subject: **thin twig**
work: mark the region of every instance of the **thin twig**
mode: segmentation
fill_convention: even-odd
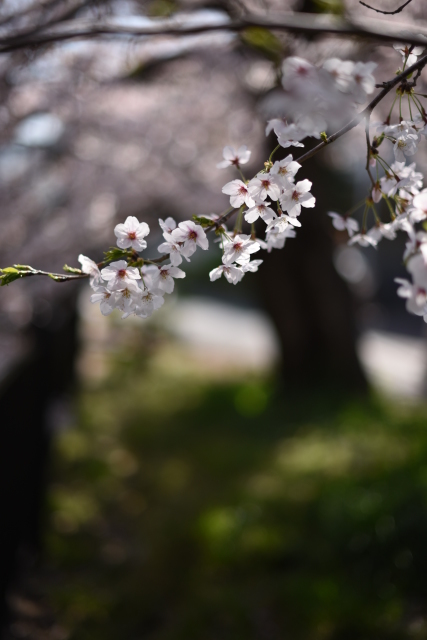
[[[367,4],[361,0],[359,0],[360,4],[378,13],[389,15],[394,15],[401,12],[406,6],[412,2],[412,0],[408,0],[402,5],[395,10],[391,11],[386,11],[379,9],[378,9]]]
[[[370,112],[365,118],[365,131],[367,147],[367,156],[366,167],[365,167],[371,181],[373,187],[375,187],[375,182],[373,178],[371,173],[370,168],[371,148],[372,149],[370,141],[369,125],[370,123]]]

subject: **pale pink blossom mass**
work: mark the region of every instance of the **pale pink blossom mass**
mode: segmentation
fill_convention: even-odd
[[[160,235],[164,236],[155,256],[137,255],[147,248],[148,225],[131,215],[114,228],[118,248],[107,252],[102,270],[91,258],[79,255],[81,270],[71,269],[73,279],[88,276],[92,289],[91,302],[99,303],[101,314],[108,315],[118,308],[124,318],[133,315],[146,319],[163,306],[166,296],[173,293],[178,281],[186,276],[182,268],[199,249],[206,251],[209,247],[207,232],[215,232],[214,250],[218,252],[218,265],[209,272],[210,282],[223,278],[234,286],[261,267],[263,259],[253,259],[255,254],[284,248],[288,240],[294,238],[307,217],[325,215],[320,211],[311,211],[316,205],[316,184],[305,178],[295,183],[296,174],[303,169],[304,155],[298,150],[308,138],[322,139],[329,144],[329,134],[338,129],[344,119],[367,113],[361,106],[375,90],[375,63],[344,60],[335,57],[316,63],[294,56],[284,60],[281,69],[280,96],[267,124],[266,135],[274,134],[277,141],[273,152],[251,177],[246,178],[240,168],[251,160],[251,152],[245,144],[238,147],[224,146],[222,160],[216,167],[230,170],[231,177],[221,189],[226,196],[222,213],[203,214],[199,212],[191,219],[178,221],[171,217],[159,218]],[[413,157],[427,136],[427,114],[418,104],[423,96],[419,94],[416,100],[407,97],[409,108],[405,107],[404,100],[395,101],[385,121],[371,123],[362,162],[367,184],[356,188],[363,191],[359,204],[350,203],[346,213],[328,211],[334,229],[347,232],[349,239],[334,233],[334,241],[356,245],[370,251],[380,243],[404,235],[406,241],[403,256],[409,279],[397,278],[398,296],[404,299],[408,311],[427,320],[427,234],[423,226],[427,218],[427,189],[423,189],[423,176],[408,159]],[[424,47],[411,47],[404,43],[393,45],[405,68],[414,63],[423,52]],[[293,146],[301,161],[282,150]]]

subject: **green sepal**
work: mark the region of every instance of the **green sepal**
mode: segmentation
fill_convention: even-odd
[[[203,227],[211,226],[214,222],[213,220],[202,216],[193,215],[192,218],[196,223]]]
[[[51,273],[48,273],[48,277],[49,277],[53,280],[57,282],[59,282],[63,281],[63,278],[67,277],[65,276],[61,277]]]
[[[128,250],[117,248],[119,247],[110,247],[109,251],[104,252],[105,257],[104,262],[108,263],[117,260],[123,259],[127,260],[132,254],[132,252]]]
[[[128,266],[133,267],[141,268],[144,264],[144,260],[141,258],[139,258],[135,260],[129,260],[128,262]]]
[[[320,133],[320,137],[323,142],[328,143],[328,137],[326,132],[324,131]]]

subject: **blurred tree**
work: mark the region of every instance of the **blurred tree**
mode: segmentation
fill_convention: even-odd
[[[262,157],[261,127],[255,114],[255,103],[244,90],[245,76],[255,56],[269,61],[274,76],[283,53],[293,53],[316,42],[318,23],[283,18],[279,36],[263,23],[267,10],[296,9],[308,13],[341,13],[345,3],[325,0],[306,0],[301,4],[291,2],[175,2],[163,0],[144,2],[70,0],[18,3],[11,0],[0,7],[0,85],[2,89],[0,166],[2,207],[0,244],[4,263],[45,261],[59,269],[65,261],[74,263],[78,252],[92,252],[96,258],[111,239],[114,222],[129,214],[144,217],[151,222],[172,212],[177,218],[221,209],[223,201],[220,191],[222,176],[213,176],[211,170],[226,136],[251,137],[257,157]],[[1,291],[1,335],[36,336],[30,359],[5,356],[3,392],[0,409],[3,420],[3,516],[7,522],[2,550],[4,588],[15,571],[20,543],[35,545],[48,442],[46,413],[51,401],[67,388],[72,377],[75,348],[75,300],[66,304],[52,282],[36,285]],[[273,318],[281,340],[285,380],[299,385],[337,383],[361,392],[367,386],[356,355],[352,296],[332,265],[332,244],[325,213],[331,206],[329,183],[340,184],[336,191],[345,192],[348,185],[314,159],[305,166],[306,175],[315,183],[317,215],[306,215],[298,241],[288,241],[285,251],[268,255],[259,276],[265,306]],[[154,27],[149,18],[175,15],[189,24],[178,34],[192,37],[151,41],[144,30]],[[204,9],[221,10],[220,19],[233,18],[232,31],[241,33],[235,40],[219,23],[214,30]],[[378,28],[343,25],[342,33],[375,35],[389,42],[393,36]],[[66,315],[62,329],[51,334],[45,311]],[[20,358],[22,365],[15,377],[8,376]],[[326,30],[339,30],[335,21],[324,22]],[[287,32],[307,34],[303,36],[282,36]]]

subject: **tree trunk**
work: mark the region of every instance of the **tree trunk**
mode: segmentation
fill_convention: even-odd
[[[299,387],[308,385],[337,385],[358,393],[366,391],[367,383],[356,352],[355,303],[347,286],[335,270],[333,263],[332,225],[326,211],[336,208],[342,211],[351,204],[348,196],[352,187],[340,176],[313,159],[304,164],[296,179],[310,179],[313,183],[312,192],[316,199],[316,209],[303,209],[300,218],[303,227],[297,230],[297,238],[287,240],[284,250],[273,250],[260,269],[258,281],[265,306],[276,326],[281,342],[283,361],[283,375],[286,383]]]

